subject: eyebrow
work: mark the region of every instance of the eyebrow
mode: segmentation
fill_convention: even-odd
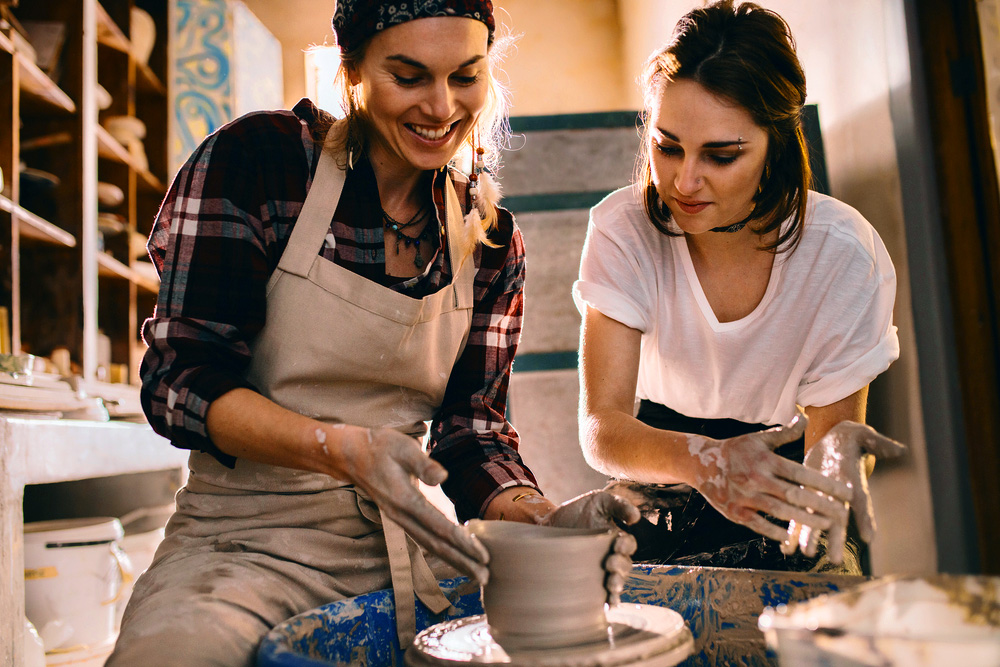
[[[734,140],[730,141],[719,141],[707,142],[703,144],[702,148],[725,148],[735,146],[740,146],[749,142],[742,140]],[[656,130],[669,139],[680,144],[680,141],[678,137],[672,133],[661,128],[656,127]]]
[[[420,70],[429,70],[428,66],[421,62],[401,54],[387,56],[386,60],[390,60],[397,61]],[[485,55],[477,55],[460,64],[457,69],[461,69],[474,64],[485,58]]]

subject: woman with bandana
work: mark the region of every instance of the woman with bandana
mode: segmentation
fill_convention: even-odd
[[[510,214],[496,205],[496,190],[487,177],[503,138],[504,96],[497,83],[492,4],[489,0],[426,0],[419,2],[341,0],[332,21],[342,56],[340,79],[346,119],[336,121],[304,99],[289,112],[258,112],[238,119],[207,138],[175,177],[155,223],[148,248],[162,279],[156,311],[142,329],[149,348],[142,365],[142,402],[151,425],[178,447],[190,449],[190,474],[151,567],[136,583],[110,665],[251,665],[261,637],[278,622],[327,602],[390,587],[394,590],[400,646],[405,648],[414,635],[414,594],[434,613],[449,607],[435,580],[461,572],[481,581],[488,575],[484,547],[432,505],[413,483],[440,484],[462,520],[477,517],[566,526],[609,526],[638,519],[636,507],[606,492],[593,492],[557,507],[542,495],[517,450],[519,436],[504,415],[511,362],[520,338],[525,257],[521,235]],[[620,591],[635,541],[625,538],[607,560],[609,595]],[[472,168],[468,176],[454,167],[464,152]],[[427,454],[420,447],[430,422]]]

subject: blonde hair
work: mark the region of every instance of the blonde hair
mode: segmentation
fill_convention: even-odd
[[[505,27],[498,27],[488,51],[487,92],[485,103],[471,132],[448,164],[456,168],[473,163],[476,143],[485,150],[484,157],[487,172],[481,175],[477,207],[481,224],[470,230],[470,243],[493,245],[488,239],[489,232],[496,226],[498,218],[496,207],[500,198],[500,188],[493,177],[500,168],[501,152],[509,146],[510,130],[508,115],[510,96],[508,85],[499,77],[503,74],[502,64],[510,52],[517,38]],[[335,82],[344,114],[344,122],[336,123],[325,139],[343,155],[350,153],[359,156],[366,148],[371,125],[364,106],[360,86],[351,84],[350,72],[362,63],[368,41],[353,50],[342,54],[340,65]]]

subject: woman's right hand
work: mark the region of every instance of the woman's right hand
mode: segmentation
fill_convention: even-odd
[[[352,432],[342,439],[339,449],[340,468],[347,480],[366,492],[385,514],[403,528],[418,544],[481,584],[487,581],[488,552],[465,528],[454,523],[431,504],[415,484],[415,478],[431,486],[442,483],[447,477],[447,471],[423,452],[416,439],[390,428],[371,429],[347,426]]]
[[[694,486],[712,506],[730,520],[745,526],[766,537],[783,543],[787,538],[787,527],[777,525],[762,517],[762,512],[785,522],[793,521],[820,531],[827,531],[835,527],[846,527],[849,515],[845,502],[851,500],[852,490],[849,485],[774,453],[778,446],[802,438],[808,421],[801,411],[788,425],[726,439],[718,440],[694,435],[688,436],[689,450],[695,463]]]

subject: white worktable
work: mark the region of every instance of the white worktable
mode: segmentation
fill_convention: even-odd
[[[7,418],[0,415],[0,665],[19,667],[23,662],[24,581],[23,576],[23,497],[25,485],[67,481],[186,467],[188,452],[173,447],[146,424],[20,418]]]

